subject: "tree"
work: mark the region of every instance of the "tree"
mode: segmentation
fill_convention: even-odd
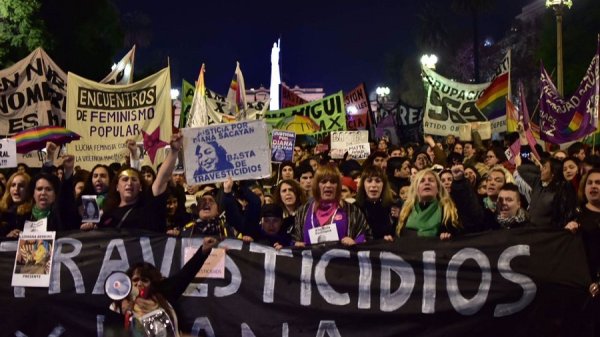
[[[472,19],[473,39],[473,63],[474,79],[475,83],[480,83],[479,66],[479,34],[478,17],[481,12],[490,8],[492,4],[493,0],[454,0],[452,5],[455,10],[459,12],[464,12],[470,14]]]
[[[130,48],[134,45],[140,48],[149,46],[152,40],[151,26],[152,22],[148,15],[139,11],[135,11],[133,12],[125,13],[122,17],[122,25],[124,33],[124,47]]]
[[[71,71],[85,77],[96,80],[101,80],[109,71],[116,53],[123,47],[123,38],[117,9],[110,0],[95,0],[91,1],[69,0],[44,1],[41,9],[42,17],[50,33],[54,39],[54,43],[48,52],[58,65],[65,70]]]
[[[40,0],[2,0],[0,3],[0,65],[4,68],[24,57],[31,51],[40,46],[45,48],[50,46],[51,42],[43,22],[39,16],[41,5]]]

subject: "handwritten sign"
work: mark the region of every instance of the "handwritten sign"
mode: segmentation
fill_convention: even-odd
[[[14,139],[0,139],[0,168],[11,168],[17,166],[17,162],[16,143]]]
[[[366,151],[354,151],[361,157],[352,157],[356,159],[366,159],[370,153],[370,149],[368,141],[368,130],[360,130],[358,131],[335,131],[331,132],[331,149],[330,156],[335,159],[343,158],[344,154],[349,151],[349,148],[355,145],[363,144],[358,148],[354,147],[354,149],[365,149],[366,145]]]

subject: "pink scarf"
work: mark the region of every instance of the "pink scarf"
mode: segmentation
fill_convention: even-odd
[[[337,201],[332,201],[334,202],[321,202],[320,201],[319,206],[316,210],[316,215],[319,225],[322,226],[327,224],[330,222],[331,218],[337,209],[338,205],[337,206]]]

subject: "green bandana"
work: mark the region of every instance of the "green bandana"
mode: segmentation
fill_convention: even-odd
[[[484,205],[485,209],[491,210],[493,212],[497,211],[496,210],[496,203],[489,198],[490,197],[485,197],[483,200]]]
[[[99,209],[102,209],[106,196],[106,193],[104,193],[96,196],[97,206],[98,204]]]
[[[412,211],[407,220],[406,227],[417,231],[417,235],[421,237],[435,237],[438,235],[442,220],[442,210],[437,200],[435,200],[423,208],[422,210],[420,204],[415,204]]]
[[[51,211],[50,209],[43,210],[39,209],[35,204],[32,209],[32,216],[36,221],[42,219],[47,218]]]

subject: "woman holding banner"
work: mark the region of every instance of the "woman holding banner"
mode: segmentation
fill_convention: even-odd
[[[592,298],[587,303],[584,320],[584,331],[590,333],[589,335],[600,336],[600,169],[594,167],[583,177],[580,189],[584,191],[580,196],[582,203],[581,209],[577,216],[576,220],[568,223],[564,228],[574,233],[580,232],[583,240],[589,268],[590,275],[592,282],[589,286],[589,293]]]
[[[466,230],[473,231],[480,226],[483,217],[483,213],[474,192],[464,176],[464,169],[462,165],[454,165],[451,170],[454,178],[451,189],[452,195],[444,188],[438,175],[432,169],[425,169],[418,172],[412,181],[409,189],[408,196],[400,212],[399,221],[395,232],[399,236],[438,237],[443,240],[449,239],[454,235]]]
[[[346,246],[351,246],[372,239],[371,230],[359,208],[352,204],[347,203],[341,200],[341,174],[335,166],[325,165],[319,167],[315,175],[312,188],[314,199],[300,207],[296,213],[295,227],[292,236],[297,247],[325,242],[332,242],[337,241]]]
[[[391,209],[393,202],[392,192],[385,173],[379,167],[371,166],[364,169],[361,176],[356,199],[356,204],[365,215],[367,222],[372,230],[374,239],[384,239],[387,241],[392,241],[395,230],[395,224],[392,222]]]

